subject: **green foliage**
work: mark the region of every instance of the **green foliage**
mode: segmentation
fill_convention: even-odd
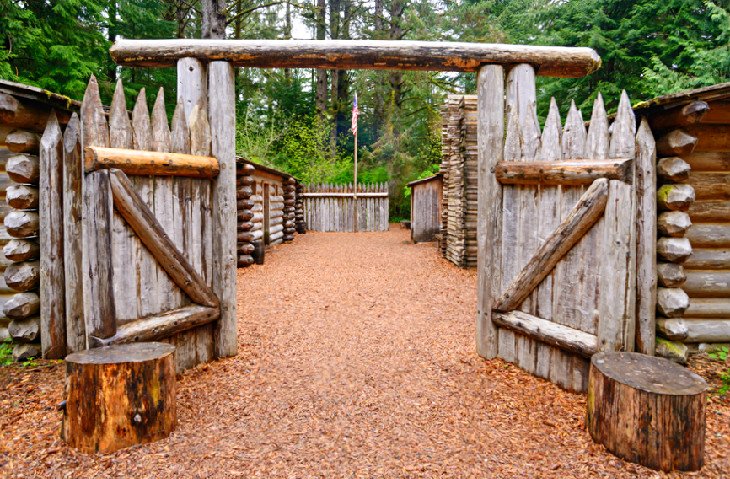
[[[720,375],[721,384],[717,391],[717,395],[723,396],[730,392],[730,368],[726,368]],[[716,361],[726,362],[730,354],[730,349],[726,346],[721,346],[714,351],[708,353],[708,357]]]
[[[12,349],[12,342],[10,338],[6,338],[4,341],[0,342],[0,366],[5,366],[9,365],[13,363]]]
[[[438,173],[440,169],[440,164],[433,164],[423,171],[415,178],[412,181],[428,178]],[[404,198],[410,198],[411,194],[411,188],[405,185],[404,190]]]
[[[708,353],[708,357],[714,360],[719,361],[725,362],[728,358],[730,350],[727,346],[722,346],[712,352]]]

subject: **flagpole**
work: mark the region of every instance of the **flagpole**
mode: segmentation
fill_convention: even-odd
[[[354,189],[353,212],[353,224],[354,232],[358,232],[358,216],[357,212],[358,202],[358,138],[358,130],[359,129],[355,128],[354,133]],[[357,98],[357,94],[355,94],[355,99]]]

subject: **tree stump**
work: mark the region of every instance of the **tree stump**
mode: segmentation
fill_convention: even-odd
[[[157,441],[166,437],[173,431],[176,423],[174,346],[158,342],[147,342],[117,345],[82,351],[66,356],[67,373],[61,437],[71,446],[88,453],[108,453],[137,444]]]
[[[615,455],[629,461],[662,471],[681,470],[699,470],[704,462],[706,382],[701,377],[685,368],[666,359],[628,352],[624,353],[597,353],[592,358],[589,377],[587,423],[588,431],[595,442],[602,444]]]

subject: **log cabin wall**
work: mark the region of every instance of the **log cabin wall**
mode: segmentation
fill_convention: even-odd
[[[238,241],[238,267],[245,267],[253,264],[265,248],[273,245],[292,242],[294,238],[295,226],[297,180],[289,174],[238,157],[237,164]]]
[[[43,266],[40,260],[41,250],[48,252],[50,246],[42,244],[44,240],[38,212],[42,191],[49,191],[47,166],[40,155],[41,138],[50,114],[54,111],[61,126],[68,124],[72,111],[77,111],[81,104],[66,97],[31,86],[0,80],[0,220],[0,242],[3,248],[0,258],[0,269],[3,273],[0,282],[0,341],[10,337],[14,343],[13,356],[17,361],[42,355],[41,334],[42,316],[52,314],[42,306],[41,277]]]
[[[407,185],[411,188],[411,239],[415,242],[428,242],[436,240],[440,233],[441,229],[442,206],[443,196],[443,181],[441,173],[428,178],[412,182]]]
[[[657,175],[658,235],[657,354],[683,361],[694,352],[714,349],[718,344],[730,343],[730,82],[701,89],[665,96],[636,105],[636,114],[647,118],[655,135],[657,146]]]
[[[461,267],[475,267],[477,260],[477,245],[476,234],[477,212],[477,95],[449,95],[442,111],[443,125],[442,130],[443,158],[441,166],[443,177],[443,194],[441,239],[442,243],[442,253],[448,260]]]

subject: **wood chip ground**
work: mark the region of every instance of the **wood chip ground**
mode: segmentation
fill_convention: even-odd
[[[39,361],[37,368],[0,367],[0,477],[25,478],[227,478],[231,477],[336,478],[364,477],[605,478],[668,477],[618,459],[592,443],[584,428],[585,396],[567,393],[500,360],[485,361],[474,353],[475,273],[459,269],[438,256],[434,244],[409,244],[408,231],[394,227],[388,233],[312,233],[297,237],[293,244],[276,247],[266,255],[266,265],[239,270],[239,355],[185,372],[178,380],[178,429],[167,439],[106,455],[84,455],[65,446],[59,438],[60,414],[54,407],[62,398],[64,367],[59,363]],[[701,472],[669,477],[727,477],[730,473],[730,403],[712,398],[708,403],[707,464]]]

